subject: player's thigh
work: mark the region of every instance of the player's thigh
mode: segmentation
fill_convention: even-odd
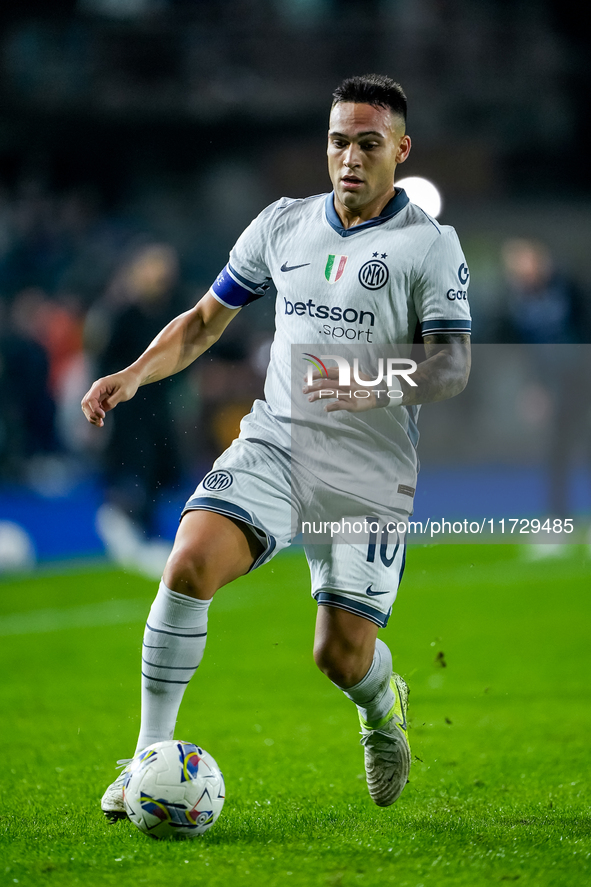
[[[175,591],[204,599],[210,599],[216,590],[248,572],[264,548],[245,524],[215,512],[198,510],[186,512],[182,518],[172,551],[164,572],[163,578],[168,587]]]
[[[253,569],[268,561],[279,552],[291,544],[292,531],[291,518],[292,512],[289,455],[268,447],[262,442],[238,438],[215,462],[212,471],[205,476],[185,505],[184,513],[202,510],[219,514],[248,526],[254,537],[261,541],[263,548],[253,565]]]

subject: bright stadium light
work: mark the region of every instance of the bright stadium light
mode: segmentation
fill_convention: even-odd
[[[395,182],[396,186],[404,189],[411,201],[419,206],[433,218],[437,218],[441,211],[442,207],[442,200],[440,192],[434,184],[424,177],[407,177]]]

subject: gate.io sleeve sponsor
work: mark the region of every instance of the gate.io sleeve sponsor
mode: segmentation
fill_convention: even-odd
[[[471,333],[471,319],[468,298],[469,270],[455,230],[445,225],[436,236],[417,273],[412,292],[416,313],[420,323],[422,335],[437,333]]]

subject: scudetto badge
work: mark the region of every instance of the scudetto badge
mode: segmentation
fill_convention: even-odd
[[[388,267],[383,261],[376,259],[371,259],[362,265],[358,277],[360,282],[364,288],[371,290],[376,290],[382,288],[388,282],[389,276],[389,271]]]

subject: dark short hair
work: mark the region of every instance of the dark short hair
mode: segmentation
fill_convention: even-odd
[[[378,74],[369,74],[345,79],[335,90],[333,94],[333,105],[344,102],[364,104],[388,108],[394,113],[400,115],[406,123],[407,109],[407,98],[400,84],[387,76]]]

